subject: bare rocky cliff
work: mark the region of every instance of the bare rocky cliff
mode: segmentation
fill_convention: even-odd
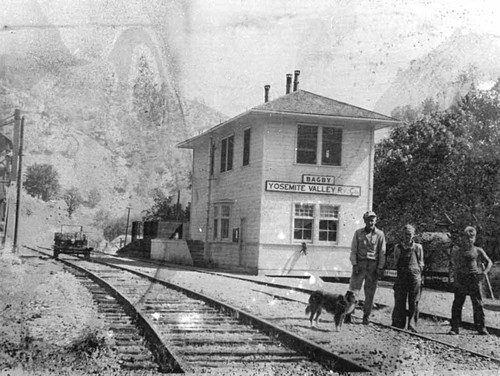
[[[413,61],[407,69],[399,71],[396,78],[390,87],[381,97],[376,104],[375,111],[390,114],[393,109],[399,106],[409,105],[416,109],[426,98],[432,98],[437,101],[442,108],[448,108],[458,96],[464,95],[473,86],[479,88],[483,85],[492,85],[500,76],[500,38],[492,35],[464,34],[456,32],[444,43],[427,55]]]

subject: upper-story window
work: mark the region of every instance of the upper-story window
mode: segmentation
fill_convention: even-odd
[[[302,125],[298,125],[297,137],[296,162],[302,164],[316,164],[336,166],[341,166],[342,142],[342,129],[322,126]]]
[[[243,166],[249,165],[250,159],[250,144],[251,130],[247,128],[244,132],[243,149]]]
[[[234,140],[234,136],[231,136],[221,140],[220,164],[220,171],[223,172],[232,170],[233,164],[233,158]]]

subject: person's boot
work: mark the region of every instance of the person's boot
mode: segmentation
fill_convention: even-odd
[[[408,331],[415,333],[419,332],[417,330],[413,325],[409,324],[408,327]]]
[[[362,324],[364,325],[368,325],[369,323],[369,317],[368,315],[364,315],[363,318]]]
[[[348,324],[352,323],[352,321],[351,314],[346,314],[344,321],[344,323],[350,323]]]
[[[452,327],[448,333],[448,334],[453,335],[458,335],[459,333],[459,329],[456,327]]]

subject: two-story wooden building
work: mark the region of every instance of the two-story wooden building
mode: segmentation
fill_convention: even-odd
[[[354,230],[363,225],[362,214],[372,208],[374,155],[374,130],[398,124],[397,120],[386,116],[302,90],[296,90],[269,102],[266,89],[266,102],[177,145],[193,150],[192,194],[190,229],[191,239],[203,242],[205,261],[213,265],[256,274],[303,275],[308,272],[325,276],[345,276],[350,274],[349,252]]]

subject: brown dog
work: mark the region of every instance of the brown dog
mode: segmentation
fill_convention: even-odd
[[[351,291],[347,291],[345,295],[329,293],[320,290],[316,290],[310,295],[309,302],[305,312],[310,315],[310,322],[313,327],[313,317],[317,327],[319,318],[323,309],[328,312],[334,315],[334,319],[336,331],[339,331],[344,321],[346,315],[350,314],[354,311],[356,303],[355,294]]]

